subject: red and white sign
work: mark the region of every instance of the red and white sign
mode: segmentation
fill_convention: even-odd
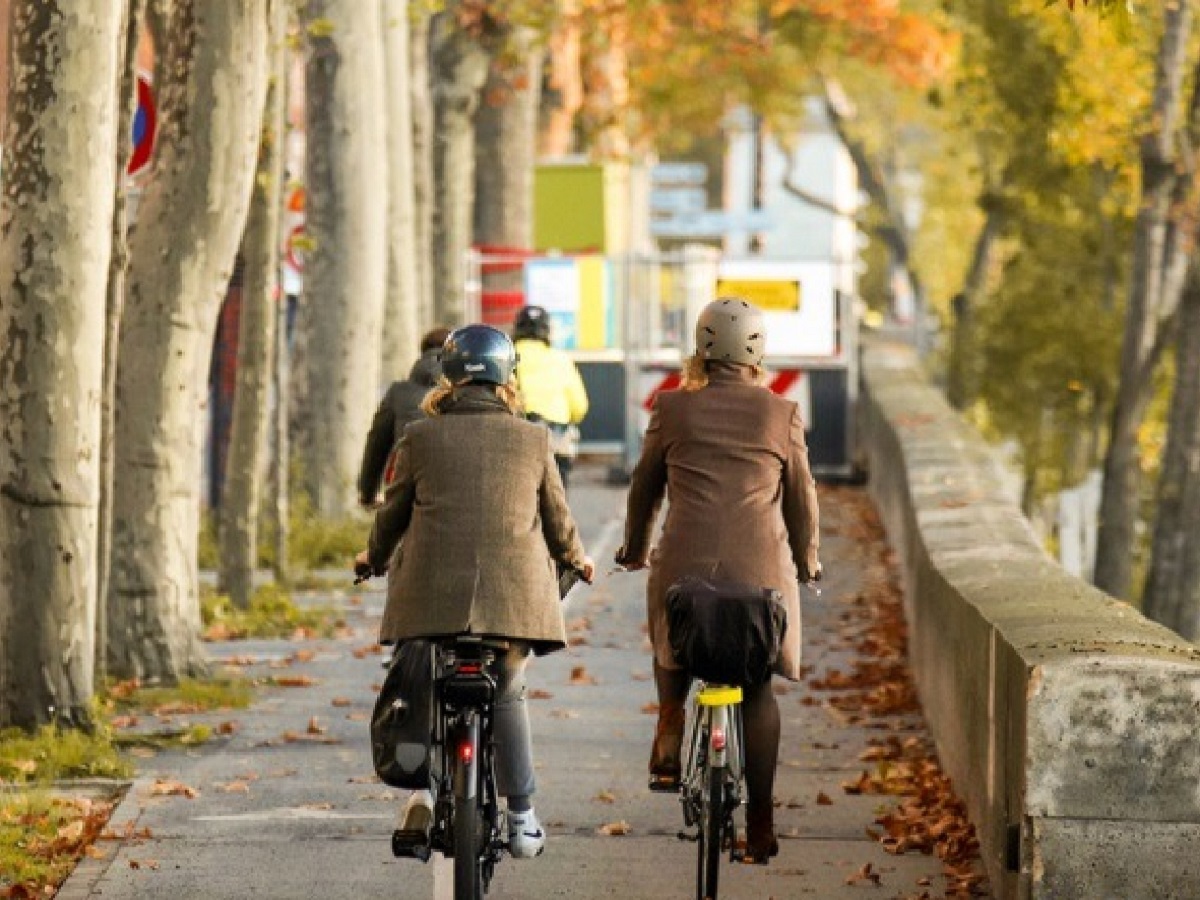
[[[768,372],[767,386],[775,393],[797,402],[802,420],[807,431],[812,429],[812,406],[809,382],[803,370],[791,368]],[[642,369],[639,385],[640,389],[643,431],[647,423],[656,395],[661,392],[678,389],[681,383],[681,374],[680,370]]]
[[[131,126],[132,152],[127,168],[127,176],[136,176],[148,167],[153,153],[157,127],[157,115],[150,74],[138,71],[136,78],[136,94],[137,106]]]

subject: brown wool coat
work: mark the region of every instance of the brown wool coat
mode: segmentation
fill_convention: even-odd
[[[753,383],[751,368],[711,363],[709,385],[695,392],[673,391],[659,393],[629,491],[623,561],[644,561],[649,553],[648,621],[656,662],[667,668],[677,668],[667,641],[665,594],[671,583],[686,575],[716,577],[779,589],[787,604],[788,622],[779,674],[796,681],[800,675],[800,615],[798,579],[815,571],[818,563],[818,502],[797,405]],[[659,544],[651,555],[652,530],[665,493],[669,504]]]
[[[374,523],[369,545],[370,562],[378,570],[388,565],[388,595],[379,639],[387,642],[420,636],[472,633],[530,640],[535,652],[544,653],[565,647],[565,634],[553,558],[579,568],[585,555],[550,448],[548,429],[515,417],[488,386],[470,386],[444,405],[444,414],[410,424],[398,446],[396,471]]]

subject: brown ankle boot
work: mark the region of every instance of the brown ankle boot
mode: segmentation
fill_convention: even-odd
[[[773,806],[768,806],[764,809],[747,807],[747,843],[744,861],[749,864],[767,865],[770,859],[779,854],[779,845],[775,834],[773,820]]]
[[[682,707],[660,709],[649,766],[652,790],[677,790],[681,771],[681,754],[685,717],[685,712]]]

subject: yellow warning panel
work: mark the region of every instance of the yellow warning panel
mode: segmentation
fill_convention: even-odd
[[[718,278],[716,285],[716,293],[718,297],[734,296],[743,298],[765,311],[776,312],[799,312],[801,307],[801,289],[800,280],[734,279]]]

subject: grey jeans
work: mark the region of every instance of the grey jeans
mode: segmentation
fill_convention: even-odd
[[[536,791],[530,726],[526,702],[525,669],[530,651],[525,643],[513,642],[508,651],[498,658],[496,668],[498,679],[495,707],[494,733],[497,789],[502,797],[530,796]]]

